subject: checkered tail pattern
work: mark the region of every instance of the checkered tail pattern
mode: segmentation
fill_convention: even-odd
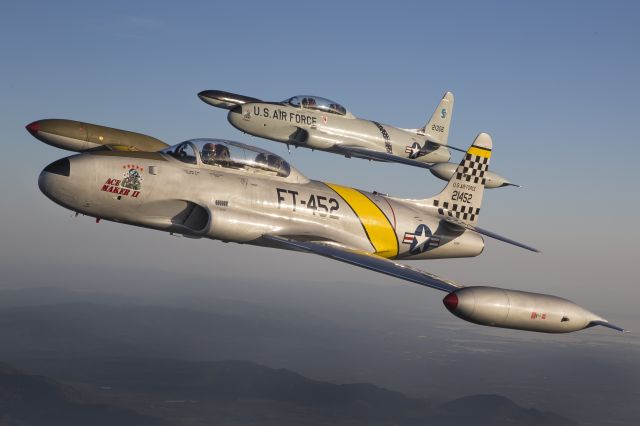
[[[485,175],[488,170],[489,162],[491,156],[492,142],[488,134],[482,133],[477,137],[472,146],[468,149],[448,184],[442,192],[431,199],[431,205],[437,209],[438,214],[468,224],[475,224],[478,219],[486,180]]]

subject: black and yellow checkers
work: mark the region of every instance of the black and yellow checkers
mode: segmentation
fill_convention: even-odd
[[[468,149],[462,162],[456,171],[457,177],[455,178],[476,184],[485,184],[486,180],[484,176],[486,171],[488,170],[488,165],[491,154],[491,150],[490,149],[473,146]]]
[[[367,237],[375,250],[375,254],[387,258],[395,258],[398,254],[398,242],[395,230],[387,217],[381,209],[370,199],[362,193],[355,189],[334,184],[325,183],[326,185],[336,192],[351,208],[360,221]]]
[[[485,175],[488,171],[492,148],[492,139],[487,133],[481,133],[476,138],[465,154],[448,184],[440,194],[431,199],[432,206],[437,208],[439,215],[454,218],[468,224],[474,224],[478,221],[486,179]]]

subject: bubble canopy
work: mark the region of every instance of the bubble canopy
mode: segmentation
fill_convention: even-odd
[[[307,109],[321,111],[344,116],[347,115],[347,111],[345,107],[334,101],[321,97],[309,95],[297,95],[286,100],[283,102],[292,106]]]
[[[210,167],[218,167],[230,169],[259,172],[285,178],[291,174],[291,166],[281,157],[265,150],[238,142],[219,139],[212,139],[205,138],[188,140],[159,151],[185,163]]]

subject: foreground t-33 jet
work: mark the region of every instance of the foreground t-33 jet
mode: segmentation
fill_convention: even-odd
[[[447,145],[449,131],[455,98],[450,91],[445,94],[428,122],[420,129],[402,129],[375,121],[358,118],[336,102],[321,97],[307,95],[295,96],[281,102],[266,102],[258,99],[217,90],[207,90],[197,94],[205,103],[228,110],[228,121],[237,129],[252,135],[292,145],[331,152],[347,156],[379,161],[400,163],[429,169],[433,175],[447,181],[455,172],[457,165],[449,162],[451,156],[449,149],[464,151]],[[493,172],[486,172],[486,188],[495,188],[514,184]]]
[[[237,142],[214,139],[194,139],[154,152],[135,152],[112,150],[89,151],[55,161],[41,171],[38,186],[47,197],[70,210],[102,219],[174,233],[194,238],[201,237],[312,253],[447,292],[443,302],[447,309],[462,319],[482,325],[552,333],[571,332],[598,325],[624,331],[570,301],[554,296],[482,286],[465,287],[400,263],[398,259],[431,259],[478,256],[484,249],[482,234],[529,250],[535,249],[477,227],[492,145],[489,134],[480,134],[466,153],[444,190],[435,196],[427,199],[401,199],[330,183],[310,180],[275,154]]]

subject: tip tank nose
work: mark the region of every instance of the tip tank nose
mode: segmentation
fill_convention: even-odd
[[[443,300],[443,303],[447,309],[451,312],[452,312],[457,308],[458,304],[458,298],[454,291],[446,296],[445,296]]]
[[[198,93],[198,97],[204,102],[210,104],[210,100],[212,100],[216,99],[215,93],[216,91],[209,90],[205,90]]]
[[[38,132],[40,129],[40,123],[39,121],[35,121],[25,126],[26,130],[32,135],[35,136]]]
[[[198,97],[204,102],[215,107],[226,109],[232,109],[236,106],[246,104],[244,103],[260,102],[259,99],[220,90],[205,90],[198,93]]]

